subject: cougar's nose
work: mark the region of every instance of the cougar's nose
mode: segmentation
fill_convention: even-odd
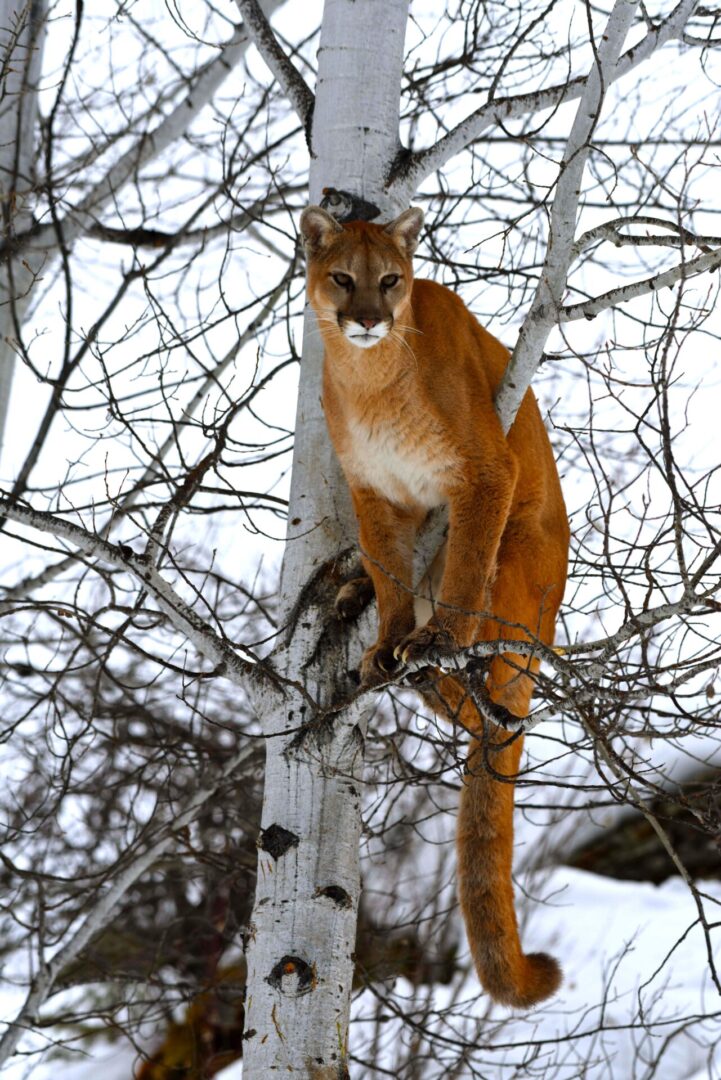
[[[358,321],[364,328],[369,330],[380,323],[380,319],[376,318],[360,318]]]

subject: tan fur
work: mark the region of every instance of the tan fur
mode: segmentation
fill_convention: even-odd
[[[494,396],[507,362],[508,351],[475,320],[457,295],[435,282],[413,279],[412,257],[423,215],[413,208],[386,227],[357,221],[341,227],[319,208],[308,208],[300,221],[308,258],[308,292],[323,334],[325,349],[323,404],[331,437],[351,489],[364,565],[372,580],[378,605],[378,640],[363,657],[362,674],[366,684],[384,680],[401,660],[422,659],[432,648],[454,649],[481,640],[528,638],[522,627],[550,645],[567,572],[568,523],[553,456],[534,396],[528,391],[507,439],[494,409]],[[456,680],[445,676],[425,696],[432,705],[474,733],[459,814],[458,837],[459,894],[473,956],[482,984],[497,1001],[527,1008],[552,994],[560,983],[560,968],[550,956],[522,954],[514,909],[511,873],[513,846],[513,781],[518,771],[522,739],[499,751],[492,748],[508,734],[485,728],[478,711]],[[412,555],[416,533],[431,507],[448,505],[449,533],[432,615],[425,625],[416,627],[412,589]],[[520,717],[528,712],[533,685],[527,661],[509,654],[493,661],[487,685],[492,698]]]

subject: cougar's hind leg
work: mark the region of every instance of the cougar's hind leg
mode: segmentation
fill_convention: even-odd
[[[471,698],[451,676],[440,679],[428,701],[442,699],[445,711],[473,733],[460,803],[457,838],[459,898],[473,959],[482,985],[497,1002],[520,1008],[528,1008],[551,996],[561,983],[561,970],[556,960],[545,954],[524,954],[521,947],[514,904],[512,878],[514,783],[518,773],[523,739],[508,740],[511,733],[483,719]],[[527,627],[536,636],[550,644],[564,580],[553,581],[553,552],[534,560],[533,548],[502,551],[494,590],[492,611],[499,621],[488,620],[481,633],[485,640],[522,640],[528,636],[517,624]],[[485,688],[493,700],[520,718],[528,713],[538,662],[516,653],[493,659]],[[535,537],[537,546],[542,546],[542,537]],[[538,575],[539,566],[548,572]]]

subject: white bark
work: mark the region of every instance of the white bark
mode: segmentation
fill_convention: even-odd
[[[0,193],[1,217],[0,236],[5,245],[32,223],[32,201],[35,184],[37,91],[41,68],[48,0],[35,0],[22,3],[17,0],[0,0]],[[0,267],[0,455],[4,439],[16,357],[14,344],[16,322],[21,326],[38,265],[28,265],[27,261],[16,260]]]
[[[258,880],[249,951],[244,1078],[262,1080],[277,1074],[331,1080],[347,1077],[347,1042],[357,907],[359,895],[360,781],[363,740],[362,707],[327,714],[338,691],[348,696],[348,655],[323,633],[337,586],[332,561],[343,548],[354,547],[355,529],[343,480],[331,450],[320,406],[322,347],[309,315],[304,342],[287,544],[282,591],[287,602],[297,601],[284,647],[276,662],[286,676],[298,680],[298,692],[288,696],[284,712],[261,716],[268,741]],[[323,16],[312,138],[310,201],[319,202],[324,186],[347,191],[376,205],[385,219],[404,207],[385,191],[386,177],[398,150],[398,118],[407,0],[327,0]],[[295,735],[299,720],[306,721],[306,731]]]
[[[389,5],[376,0],[355,4],[350,0],[329,0],[324,9],[313,125],[309,203],[320,203],[324,186],[347,191],[378,206],[382,218],[390,220],[406,207],[402,195],[387,192],[385,180],[400,146],[398,133],[400,88],[407,3],[396,0]],[[282,594],[291,603],[312,575],[335,552],[347,547],[356,533],[347,488],[330,445],[320,403],[323,349],[312,311],[307,309],[304,331],[301,387],[298,400],[288,534],[289,546],[297,550],[284,560]]]

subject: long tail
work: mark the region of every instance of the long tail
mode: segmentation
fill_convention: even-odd
[[[549,997],[558,989],[562,978],[560,966],[554,958],[544,953],[524,954],[521,947],[514,905],[512,880],[514,783],[495,779],[489,769],[510,777],[516,775],[521,748],[521,739],[501,751],[489,752],[474,738],[469,751],[467,772],[461,797],[457,832],[459,897],[471,951],[481,984],[497,1002],[519,1008],[528,1008]]]
[[[523,954],[515,912],[512,880],[514,779],[517,775],[523,740],[519,738],[501,750],[492,743],[508,740],[508,733],[494,728],[484,740],[472,738],[460,805],[457,832],[459,898],[473,960],[482,986],[497,1002],[518,1008],[529,1008],[554,994],[562,980],[561,967],[554,958],[544,953]],[[476,708],[453,679],[443,678],[435,688],[446,710],[468,730],[479,731],[480,718]],[[523,716],[527,710],[516,700],[512,711]],[[509,779],[496,779],[494,772]],[[434,707],[438,709],[439,701],[435,696]]]

